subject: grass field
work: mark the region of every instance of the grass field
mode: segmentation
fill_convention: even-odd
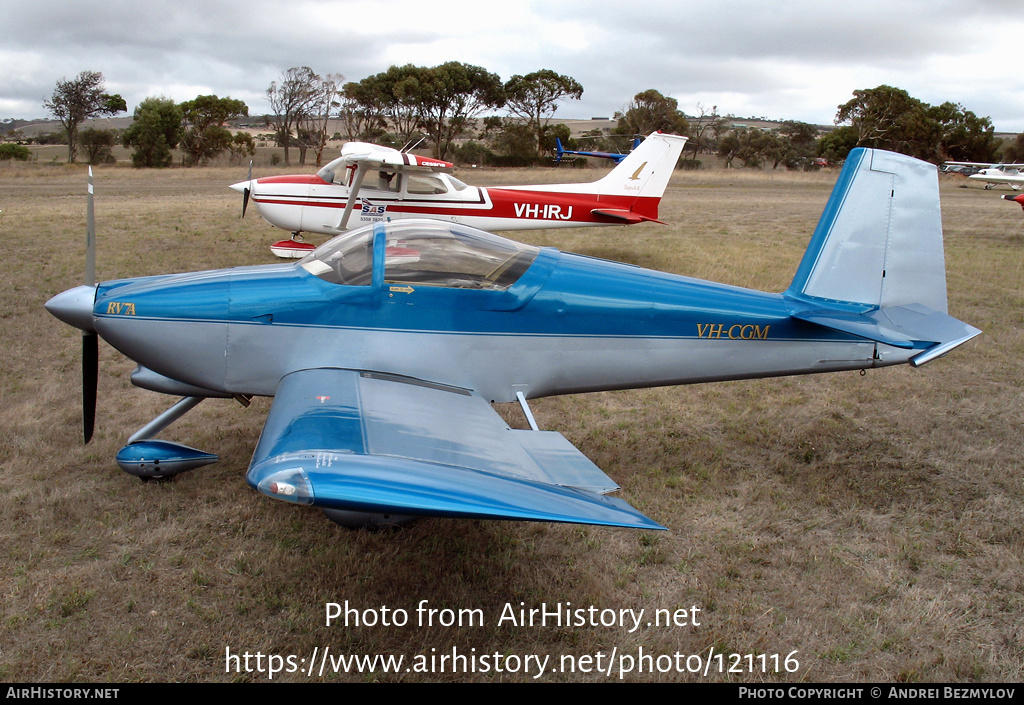
[[[227,400],[209,400],[160,435],[221,455],[221,462],[164,483],[142,483],[117,469],[113,456],[130,435],[172,401],[129,385],[133,364],[101,342],[97,433],[88,447],[81,444],[78,333],[44,313],[43,301],[81,281],[85,222],[84,167],[0,164],[0,230],[12,248],[4,262],[0,370],[0,556],[0,681],[261,681],[265,674],[226,671],[225,651],[311,659],[315,647],[335,655],[401,654],[412,669],[415,655],[502,655],[505,671],[482,673],[373,672],[315,675],[279,673],[275,681],[532,680],[537,668],[507,657],[551,656],[543,681],[617,681],[620,659],[611,673],[561,672],[572,659],[648,654],[668,672],[626,673],[626,681],[1020,681],[1024,675],[1024,580],[1021,518],[1024,514],[1024,218],[1019,208],[985,192],[942,181],[950,313],[982,329],[984,335],[925,367],[561,397],[532,403],[540,427],[561,432],[623,487],[620,496],[671,530],[657,533],[545,524],[426,519],[395,532],[352,532],[329,523],[318,512],[275,503],[250,490],[242,479],[271,401],[257,398],[248,410]],[[836,175],[718,170],[677,174],[661,206],[667,225],[523,233],[525,241],[775,292],[787,287]],[[271,262],[268,245],[279,233],[252,214],[240,221],[240,198],[226,186],[244,177],[244,168],[148,171],[108,166],[97,171],[98,276],[108,278]],[[580,608],[645,610],[644,626],[531,626],[498,622],[506,604],[531,608],[569,602]],[[325,603],[345,603],[380,617],[382,607],[409,612],[407,626],[326,626]],[[472,183],[590,179],[589,170],[460,173]],[[435,609],[478,610],[482,624],[417,626],[420,601]],[[708,654],[711,648],[738,671],[690,673],[674,654]],[[655,610],[701,609],[678,626],[645,626]],[[775,670],[794,651],[796,670]]]

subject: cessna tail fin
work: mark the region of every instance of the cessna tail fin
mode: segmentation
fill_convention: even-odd
[[[594,184],[599,195],[625,195],[661,199],[688,138],[680,136],[655,132],[650,135],[609,173]]]
[[[901,348],[922,350],[909,360],[916,365],[924,364],[977,335],[981,331],[948,316],[940,206],[936,166],[904,155],[878,150],[858,149],[851,151],[786,296],[793,304],[793,317]]]

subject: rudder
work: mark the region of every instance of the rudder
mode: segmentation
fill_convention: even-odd
[[[801,298],[857,303],[884,308],[918,303],[941,313],[947,313],[946,283],[937,173],[935,165],[908,156],[886,151],[858,148],[850,153],[787,294]]]

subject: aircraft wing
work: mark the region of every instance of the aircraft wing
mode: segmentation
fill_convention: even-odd
[[[349,369],[319,368],[293,372],[282,379],[247,474],[249,485],[270,497],[296,503],[361,512],[563,522],[652,529],[665,529],[620,499],[604,496],[619,487],[559,433],[510,429],[485,400],[469,391],[398,376]]]
[[[342,155],[350,164],[363,165],[370,169],[388,169],[393,171],[446,172],[454,169],[454,164],[443,160],[431,158],[400,151],[392,148],[366,143],[353,142],[345,144],[342,150]]]

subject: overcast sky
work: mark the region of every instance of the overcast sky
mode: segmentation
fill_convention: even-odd
[[[562,103],[556,118],[611,116],[639,92],[651,87],[678,100],[681,109],[692,115],[698,103],[727,114],[832,124],[838,105],[851,99],[853,90],[891,84],[928,103],[957,102],[981,116],[990,116],[997,131],[1024,132],[1024,75],[1015,59],[1024,28],[1024,4],[1011,0],[766,0],[596,2],[592,0],[444,0],[350,0],[333,2],[314,0],[0,0],[0,119],[45,117],[42,101],[52,94],[56,81],[89,69],[103,72],[108,92],[122,94],[131,110],[145,97],[163,95],[180,102],[209,93],[245,100],[253,115],[269,112],[264,91],[286,68],[305,65],[320,73],[340,73],[355,81],[398,64],[434,65],[453,60],[481,66],[505,79],[545,68],[575,77],[584,87],[583,100]]]

